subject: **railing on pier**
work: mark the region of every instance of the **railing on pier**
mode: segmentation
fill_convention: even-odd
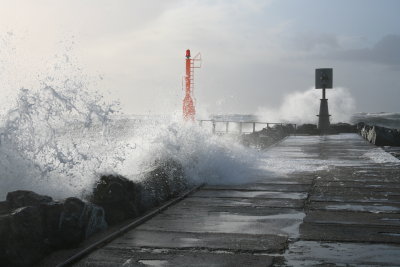
[[[232,133],[239,134],[248,134],[256,132],[261,130],[264,128],[272,128],[276,126],[292,126],[296,133],[297,126],[296,124],[288,123],[267,122],[249,121],[244,121],[212,120],[198,120],[200,126],[205,126],[206,123],[210,125],[212,133],[220,135]]]

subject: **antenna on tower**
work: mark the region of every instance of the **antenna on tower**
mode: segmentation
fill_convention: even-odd
[[[185,61],[186,65],[185,84],[185,96],[183,102],[183,117],[185,121],[194,121],[196,113],[195,107],[194,94],[193,96],[194,88],[194,68],[201,68],[202,61],[200,52],[195,57],[191,58],[191,53],[188,48],[186,51],[186,57]]]

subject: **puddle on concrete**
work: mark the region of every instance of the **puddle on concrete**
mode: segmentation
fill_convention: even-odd
[[[372,149],[363,155],[363,157],[368,158],[374,162],[377,163],[398,163],[400,162],[399,159],[398,159],[392,155],[386,152],[381,148],[376,148]]]
[[[379,233],[379,234],[387,236],[398,237],[400,237],[400,233],[395,233],[385,232],[381,232],[383,233]]]
[[[295,213],[285,213],[272,215],[262,216],[253,216],[243,215],[229,214],[225,214],[218,216],[221,223],[215,226],[221,230],[228,232],[240,232],[240,229],[246,229],[246,222],[253,224],[255,223],[264,224],[264,223],[269,225],[269,234],[283,234],[288,235],[289,238],[299,238],[299,227],[305,217],[305,213],[301,212],[297,212]]]
[[[392,206],[369,205],[359,205],[345,204],[341,204],[339,205],[329,205],[325,207],[328,210],[342,210],[359,211],[363,211],[375,213],[395,212],[399,212],[400,208]]]
[[[189,238],[181,237],[183,238],[179,238],[179,242],[185,244],[187,246],[193,246],[199,242],[199,239],[195,238]]]
[[[287,192],[283,192],[265,191],[261,191],[259,192],[254,192],[254,196],[252,197],[262,197],[263,195],[267,198],[269,197],[274,198],[293,199],[303,199],[307,198],[307,193],[301,193]]]
[[[307,193],[303,192],[290,192],[268,191],[244,191],[230,190],[228,191],[222,191],[215,193],[211,194],[207,192],[200,192],[193,195],[196,196],[217,197],[222,198],[220,197],[226,198],[224,197],[231,198],[239,197],[244,198],[257,198],[270,199],[268,198],[275,199],[303,199],[307,198]]]
[[[398,266],[400,259],[400,246],[394,245],[382,245],[358,243],[333,243],[325,242],[303,241],[299,241],[290,244],[288,249],[283,256],[284,256],[285,260],[284,266],[309,266],[335,264],[335,266],[361,265],[363,266],[368,265],[379,266],[383,265]]]
[[[400,219],[394,218],[382,218],[379,220],[385,221],[396,222],[400,223]]]
[[[144,266],[149,266],[158,267],[167,266],[168,262],[169,261],[163,260],[140,260],[137,262],[146,265]]]
[[[219,214],[218,218],[224,221],[250,221],[252,222],[257,221],[261,221],[277,219],[283,219],[300,220],[302,221],[305,216],[305,213],[301,212],[295,212],[291,213],[284,213],[271,215],[259,216],[255,216],[243,215],[228,213]]]
[[[346,135],[334,135],[321,138],[317,138],[314,136],[308,137],[292,136],[281,142],[279,146],[273,147],[260,154],[263,162],[263,167],[269,171],[281,174],[286,174],[296,172],[309,172],[321,170],[327,170],[330,166],[357,167],[363,166],[370,168],[372,163],[385,163],[400,164],[399,160],[381,149],[366,145],[364,140],[356,134],[350,134]],[[363,171],[358,172],[363,174]]]

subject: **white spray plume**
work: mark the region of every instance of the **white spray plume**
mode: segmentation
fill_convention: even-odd
[[[257,113],[260,120],[271,122],[288,122],[300,124],[309,123],[317,124],[317,114],[319,113],[320,99],[322,94],[321,90],[311,89],[301,92],[295,92],[290,94],[285,97],[281,105],[278,109],[272,109],[264,107],[259,107]],[[336,88],[327,90],[328,105],[331,116],[331,122],[350,122],[351,117],[355,111],[355,102],[349,90],[345,88]]]

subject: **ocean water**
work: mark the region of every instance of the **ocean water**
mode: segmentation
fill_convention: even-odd
[[[390,113],[386,112],[374,113],[370,113],[362,112],[364,113],[359,113],[353,114],[350,121],[353,123],[363,122],[368,124],[371,125],[375,125],[390,128],[400,129],[400,113]]]

